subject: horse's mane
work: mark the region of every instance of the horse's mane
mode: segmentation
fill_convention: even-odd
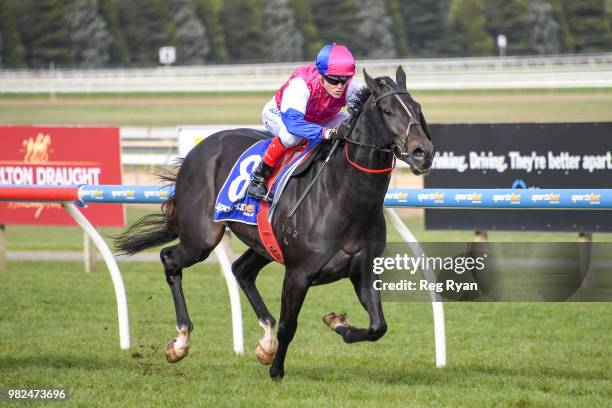
[[[371,94],[371,93],[367,86],[364,85],[356,91],[355,95],[351,99],[348,104],[348,110],[350,114],[350,119],[356,119],[362,111],[366,101],[367,101]]]

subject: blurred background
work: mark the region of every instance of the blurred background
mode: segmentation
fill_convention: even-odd
[[[285,62],[311,60],[323,43],[336,42],[348,45],[358,59],[375,59],[495,56],[501,52],[508,56],[606,52],[612,50],[612,0],[604,0],[274,0],[0,0],[0,43],[2,67],[12,68],[79,67],[141,67],[159,65],[158,52],[163,45],[176,47],[176,65],[263,62]],[[498,35],[506,36],[506,48],[498,47]]]

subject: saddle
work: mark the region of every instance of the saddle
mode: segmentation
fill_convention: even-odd
[[[281,164],[269,178],[267,185],[274,197],[272,204],[254,199],[246,194],[246,190],[250,181],[250,176],[262,158],[272,139],[264,139],[255,143],[245,151],[235,163],[219,193],[215,203],[214,222],[226,221],[239,222],[258,226],[262,240],[272,258],[283,264],[282,254],[273,234],[270,223],[274,210],[282,195],[284,189],[291,178],[298,177],[303,174],[320,158],[329,150],[329,144],[305,142],[293,148],[287,150],[281,159]]]
[[[331,146],[326,143],[319,143],[312,147],[307,155],[300,160],[296,167],[292,170],[285,172],[288,166],[300,155],[307,149],[307,144],[303,143],[286,150],[281,157],[280,163],[268,179],[266,183],[267,188],[276,192],[275,198],[278,193],[282,193],[279,188],[278,182],[285,178],[288,179],[298,177],[309,169],[313,163],[322,159],[329,150]],[[274,208],[277,201],[274,198],[272,207]],[[282,185],[283,189],[286,182]]]

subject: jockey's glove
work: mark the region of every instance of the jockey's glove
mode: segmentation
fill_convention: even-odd
[[[350,125],[349,120],[344,120],[341,124],[334,128],[326,129],[324,131],[324,135],[323,140],[329,140],[333,142],[336,140],[341,140],[348,136],[348,134],[350,131]]]
[[[342,138],[338,133],[336,128],[331,128],[327,129],[326,127],[323,132],[323,140],[335,141],[337,139]]]

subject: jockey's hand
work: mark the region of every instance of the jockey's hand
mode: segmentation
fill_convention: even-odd
[[[325,140],[332,141],[332,142],[340,138],[341,140],[341,136],[337,133],[337,128],[329,128],[331,129],[326,129],[324,130],[323,139]]]
[[[336,127],[337,128],[326,129],[324,133],[324,139],[329,140],[333,142],[336,140],[341,140],[348,136],[348,132],[350,131],[350,125],[348,120],[346,120]]]
[[[347,138],[351,135],[350,134],[352,126],[351,120],[352,119],[348,118],[341,122],[340,124],[337,128],[337,133],[339,133],[340,134],[342,138]]]

